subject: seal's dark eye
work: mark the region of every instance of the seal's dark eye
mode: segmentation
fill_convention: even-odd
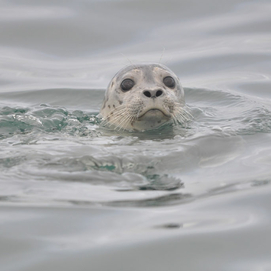
[[[121,86],[121,87],[123,91],[127,91],[131,89],[134,85],[135,84],[133,80],[131,79],[126,79],[122,81]]]
[[[175,80],[170,76],[168,76],[164,78],[163,81],[166,86],[170,88],[174,88],[175,86]]]

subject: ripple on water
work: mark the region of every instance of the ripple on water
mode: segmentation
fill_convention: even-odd
[[[187,100],[191,105],[191,111],[194,117],[194,123],[191,124],[191,129],[199,131],[203,131],[203,133],[209,133],[213,130],[219,130],[227,134],[238,135],[249,135],[259,133],[267,133],[271,132],[271,109],[268,103],[266,104],[250,99],[244,96],[236,95],[221,91],[215,91],[200,89],[187,89]]]
[[[20,107],[4,106],[0,107],[0,143],[6,150],[0,154],[0,166],[3,170],[3,180],[18,179],[32,182],[26,182],[29,190],[35,181],[44,181],[40,185],[39,195],[48,201],[59,202],[63,201],[55,191],[48,193],[49,186],[43,186],[46,182],[59,183],[60,187],[66,187],[69,191],[68,196],[64,201],[76,204],[92,204],[97,203],[112,206],[158,206],[179,204],[217,193],[216,188],[221,187],[221,182],[213,182],[213,175],[218,174],[223,182],[229,181],[228,185],[233,185],[230,190],[223,186],[220,193],[237,190],[241,187],[245,189],[242,185],[237,186],[238,181],[238,169],[228,166],[235,163],[237,158],[242,156],[247,144],[242,136],[260,133],[269,133],[271,129],[271,112],[268,106],[242,96],[232,94],[227,92],[204,89],[186,89],[186,98],[189,109],[194,119],[185,125],[170,125],[151,131],[141,133],[137,132],[116,131],[108,128],[99,126],[100,122],[96,110],[89,111],[77,109],[73,110],[60,106],[53,106],[48,104]],[[68,183],[77,185],[79,190],[87,185],[93,189],[106,189],[107,201],[99,201],[99,196],[94,200],[88,200],[88,195],[81,201],[77,196],[73,196],[74,191],[69,188]],[[9,192],[2,196],[5,201],[17,198],[15,194]],[[236,171],[235,175],[228,176],[229,169]],[[192,186],[198,182],[204,183],[200,190],[198,185]],[[201,175],[202,181],[196,179],[197,174]],[[255,181],[253,175],[247,182]],[[28,193],[26,197],[30,198],[34,194]],[[116,197],[115,193],[119,193],[119,201]],[[250,187],[257,187],[257,183]],[[24,97],[21,92],[20,98]]]
[[[30,134],[34,132],[42,132],[46,133],[59,132],[62,134],[67,134],[79,136],[86,136],[91,135],[92,131],[88,127],[99,123],[99,119],[97,118],[97,114],[82,112],[84,111],[77,110],[69,112],[64,108],[52,107],[42,103],[40,106],[36,106],[32,108],[7,107],[7,106],[1,108],[0,113],[0,138],[2,139],[14,136],[20,134]]]

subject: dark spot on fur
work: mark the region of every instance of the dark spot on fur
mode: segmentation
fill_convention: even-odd
[[[107,117],[107,120],[110,121],[110,117]]]
[[[161,120],[159,120],[158,123],[159,125],[161,122]]]
[[[108,108],[110,108],[110,105],[108,105]]]
[[[115,107],[115,105],[113,104],[114,109]]]
[[[114,82],[111,83],[111,89],[114,85]]]
[[[118,101],[120,105],[123,103],[123,102],[119,100]]]
[[[113,115],[113,112],[111,112],[110,115]]]

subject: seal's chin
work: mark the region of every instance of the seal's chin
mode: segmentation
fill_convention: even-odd
[[[169,121],[171,117],[166,114],[166,113],[159,109],[154,108],[148,110],[140,116],[135,124],[136,127],[135,128],[142,130],[147,130],[155,128],[160,126]]]
[[[151,108],[147,110],[132,124],[132,128],[136,130],[141,130],[141,131],[153,129],[158,127],[169,121],[171,118],[171,116],[168,116],[166,112],[164,112],[160,109],[156,108]]]
[[[138,119],[140,120],[145,119],[153,119],[151,118],[160,119],[169,118],[169,117],[166,113],[159,109],[155,108],[151,109],[150,109],[142,114]]]

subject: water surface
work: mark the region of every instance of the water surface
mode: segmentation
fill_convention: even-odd
[[[210,0],[199,1],[85,1],[19,1],[0,1],[0,62],[0,257],[1,271],[62,270],[229,270],[271,270],[271,218],[270,214],[271,194],[271,99],[270,84],[271,4],[267,1],[251,1],[231,0],[226,2]],[[108,82],[119,69],[130,63],[160,62],[168,66],[179,76],[185,91],[186,102],[193,119],[184,125],[166,126],[153,131],[138,133],[111,130],[101,126],[97,117]]]

